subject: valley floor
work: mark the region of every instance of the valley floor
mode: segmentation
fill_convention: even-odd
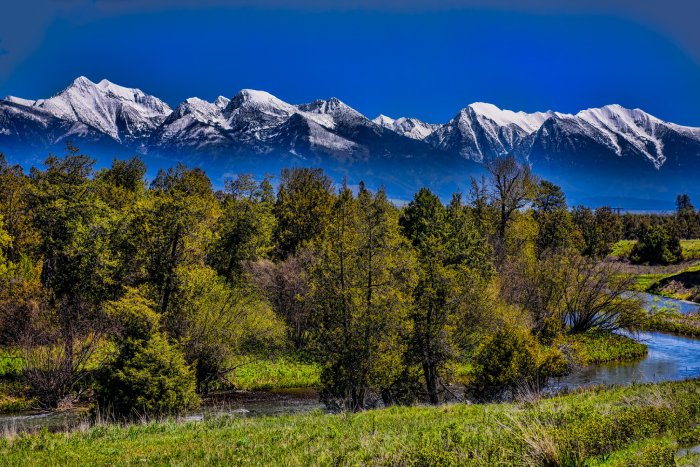
[[[475,405],[456,404],[437,407],[396,407],[354,414],[327,415],[319,411],[311,414],[255,418],[226,417],[194,422],[163,421],[123,426],[98,426],[69,433],[6,436],[0,443],[0,455],[3,465],[16,466],[39,465],[354,465],[463,465],[580,465],[672,465],[677,451],[700,443],[700,430],[694,427],[700,423],[700,380],[582,391],[578,393],[522,403]],[[678,460],[693,463],[692,455]]]

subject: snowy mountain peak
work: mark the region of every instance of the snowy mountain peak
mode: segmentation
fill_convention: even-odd
[[[281,100],[269,93],[264,91],[249,89],[243,89],[236,94],[230,101],[225,108],[225,112],[229,114],[234,113],[237,109],[246,108],[279,115],[291,115],[296,110],[293,106]]]
[[[409,118],[403,117],[396,119],[391,118],[381,114],[371,121],[376,124],[407,137],[418,140],[423,140],[429,136],[434,131],[440,127],[440,125],[430,124],[414,118]]]
[[[16,104],[28,107],[33,106],[36,102],[35,100],[31,100],[8,95],[2,100]]]
[[[321,114],[353,113],[351,114],[361,115],[361,114],[344,103],[337,98],[333,97],[326,100],[318,99],[310,103],[299,105],[298,108],[303,111]]]
[[[372,122],[359,112],[344,103],[335,97],[325,100],[319,99],[307,104],[298,105],[297,109],[307,118],[314,121],[327,128],[333,128],[340,123],[348,125],[374,125]]]
[[[215,106],[223,110],[230,102],[230,99],[227,98],[223,96],[218,96],[214,103]]]
[[[392,118],[381,114],[376,117],[377,118],[372,119],[372,122],[386,128],[392,129],[392,125],[395,121],[396,120]]]
[[[492,104],[480,102],[470,104],[467,108],[476,115],[487,118],[492,121],[501,126],[514,125],[523,130],[530,133],[536,131],[546,119],[556,114],[550,111],[544,112],[527,113],[522,111],[517,112],[502,109]]]
[[[85,124],[106,134],[118,141],[144,136],[160,124],[173,110],[162,101],[139,90],[120,86],[105,80],[96,84],[84,76],[79,76],[66,88],[51,98],[33,101],[14,98],[13,102],[39,109],[59,119]]]
[[[86,77],[81,75],[74,79],[70,86],[69,87],[75,86],[78,87],[94,86],[96,84]]]
[[[563,170],[596,168],[603,163],[621,173],[629,167],[642,167],[654,171],[674,165],[688,172],[695,162],[700,166],[700,129],[667,123],[639,109],[628,109],[616,104],[583,110],[574,115],[550,111],[530,113],[502,109],[490,103],[475,102],[462,109],[446,124],[432,124],[413,118],[392,118],[382,114],[371,120],[335,97],[293,106],[265,91],[243,89],[230,99],[220,96],[212,102],[193,97],[181,102],[173,112],[164,102],[137,89],[124,87],[105,80],[95,83],[82,75],[53,97],[36,101],[10,96],[0,101],[0,151],[9,147],[47,150],[70,138],[90,144],[99,141],[124,150],[167,154],[174,150],[195,158],[206,153],[223,157],[250,156],[257,154],[285,154],[312,160],[361,161],[371,164],[375,157],[387,161],[425,160],[426,166],[435,161],[449,165],[459,160],[487,161],[497,157],[512,155],[533,165],[560,163]]]

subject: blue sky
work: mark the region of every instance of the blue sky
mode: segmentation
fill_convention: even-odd
[[[0,23],[0,93],[32,98],[51,96],[80,74],[97,81],[103,78],[157,95],[173,106],[192,95],[212,100],[221,94],[230,97],[242,88],[264,89],[293,104],[335,96],[371,117],[381,112],[391,116],[413,116],[432,122],[445,122],[461,108],[474,101],[484,101],[515,110],[554,110],[570,112],[611,103],[641,108],[675,123],[700,126],[700,39],[688,25],[688,16],[697,13],[698,8],[685,9],[682,1],[668,0],[661,11],[646,1],[572,2],[566,8],[546,0],[532,2],[499,0],[489,6],[486,2],[378,2],[377,6],[338,2],[331,7],[321,2],[263,1],[261,7],[210,0],[136,2],[132,0],[36,0],[2,8]]]

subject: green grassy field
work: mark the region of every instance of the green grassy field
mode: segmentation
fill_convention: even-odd
[[[614,244],[612,249],[611,256],[619,258],[628,258],[634,246],[638,242],[635,240],[621,240]]]
[[[242,364],[229,375],[229,380],[239,389],[251,390],[318,387],[320,383],[320,369],[318,365],[289,358],[280,358],[273,360],[253,360],[242,358],[233,364]]]
[[[681,240],[681,244],[683,252],[684,260],[691,260],[700,259],[700,239],[694,239],[692,240]]]
[[[654,287],[658,282],[672,277],[685,272],[693,272],[700,271],[700,264],[694,264],[682,270],[668,273],[660,273],[638,274],[634,275],[635,283],[634,281],[633,290],[644,292],[658,293],[660,295],[678,299],[688,299],[687,296],[671,293],[665,293],[662,291],[653,291]]]
[[[248,361],[245,357],[241,357],[239,361],[233,363],[244,363],[229,375],[228,379],[237,389],[257,390],[320,387],[320,366],[314,363],[302,361],[288,357],[283,357],[271,360],[265,359]],[[614,361],[634,360],[644,357],[647,352],[646,346],[626,337],[608,333],[587,333],[579,335],[562,337],[553,344],[560,346],[564,345],[573,349],[578,364],[586,365],[590,364]],[[451,372],[457,383],[463,383],[470,380],[470,373],[471,367],[468,362],[455,365]]]
[[[650,330],[691,337],[700,337],[700,315],[696,314],[681,315],[674,311],[669,312],[664,310],[655,314],[644,327],[648,330]]]
[[[398,407],[353,414],[329,415],[320,413],[260,418],[219,418],[197,422],[155,422],[126,426],[99,426],[70,433],[9,436],[0,442],[0,459],[9,466],[54,465],[420,465],[578,465],[594,463],[609,466],[611,460],[634,459],[634,465],[644,465],[646,452],[654,459],[669,452],[663,448],[670,443],[674,450],[700,420],[700,381],[689,381],[608,389],[599,389],[527,403],[478,405],[457,404],[438,407]],[[645,442],[645,450],[628,449]]]
[[[615,334],[598,332],[589,332],[582,334],[561,336],[554,344],[561,347],[568,347],[572,352],[578,364],[585,365],[616,361],[627,361],[640,359],[647,355],[647,346],[628,337]]]
[[[10,351],[0,351],[0,378],[17,374],[21,373],[23,362],[22,357],[18,353]]]
[[[693,239],[691,240],[681,240],[681,246],[684,260],[688,261],[700,259],[700,239]],[[622,240],[613,245],[611,256],[619,258],[628,258],[634,246],[638,242],[635,240]]]

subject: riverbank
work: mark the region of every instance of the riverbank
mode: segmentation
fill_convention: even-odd
[[[318,364],[289,356],[270,359],[242,357],[231,363],[234,369],[227,379],[229,384],[216,388],[212,395],[204,400],[205,405],[212,405],[207,402],[217,398],[217,394],[251,394],[257,397],[265,398],[270,394],[278,391],[320,388],[320,377],[321,369]],[[639,360],[647,354],[646,345],[628,337],[604,332],[588,332],[583,334],[558,336],[550,345],[563,350],[570,360],[571,369],[579,367],[609,362],[622,362]],[[22,385],[20,376],[21,368],[15,355],[9,353],[5,355],[7,362],[12,355],[12,364],[7,364],[4,373],[0,367],[0,414],[17,413],[28,413],[33,406],[32,401],[26,397],[28,388]],[[453,379],[450,384],[468,384],[471,380],[471,364],[463,363],[453,369]]]
[[[564,335],[555,340],[553,345],[568,351],[572,358],[574,364],[584,366],[612,362],[634,361],[647,356],[647,346],[627,336],[605,332],[591,332],[575,335]]]
[[[193,422],[164,421],[125,426],[105,425],[66,433],[11,436],[0,442],[0,456],[6,465],[121,465],[141,463],[155,464],[226,465],[239,464],[274,465],[438,464],[445,465],[469,463],[477,465],[510,464],[521,465],[550,463],[554,465],[600,460],[612,454],[626,455],[624,449],[646,440],[652,446],[671,438],[676,441],[700,421],[700,381],[690,381],[607,389],[592,389],[574,394],[526,403],[475,405],[456,404],[438,407],[396,407],[353,414],[327,415],[317,411],[312,414],[257,418],[219,417]],[[650,454],[657,455],[656,449],[649,449]]]
[[[653,314],[644,327],[646,330],[662,332],[670,334],[696,338],[700,338],[700,314],[696,313],[684,315],[670,311],[664,311]]]

